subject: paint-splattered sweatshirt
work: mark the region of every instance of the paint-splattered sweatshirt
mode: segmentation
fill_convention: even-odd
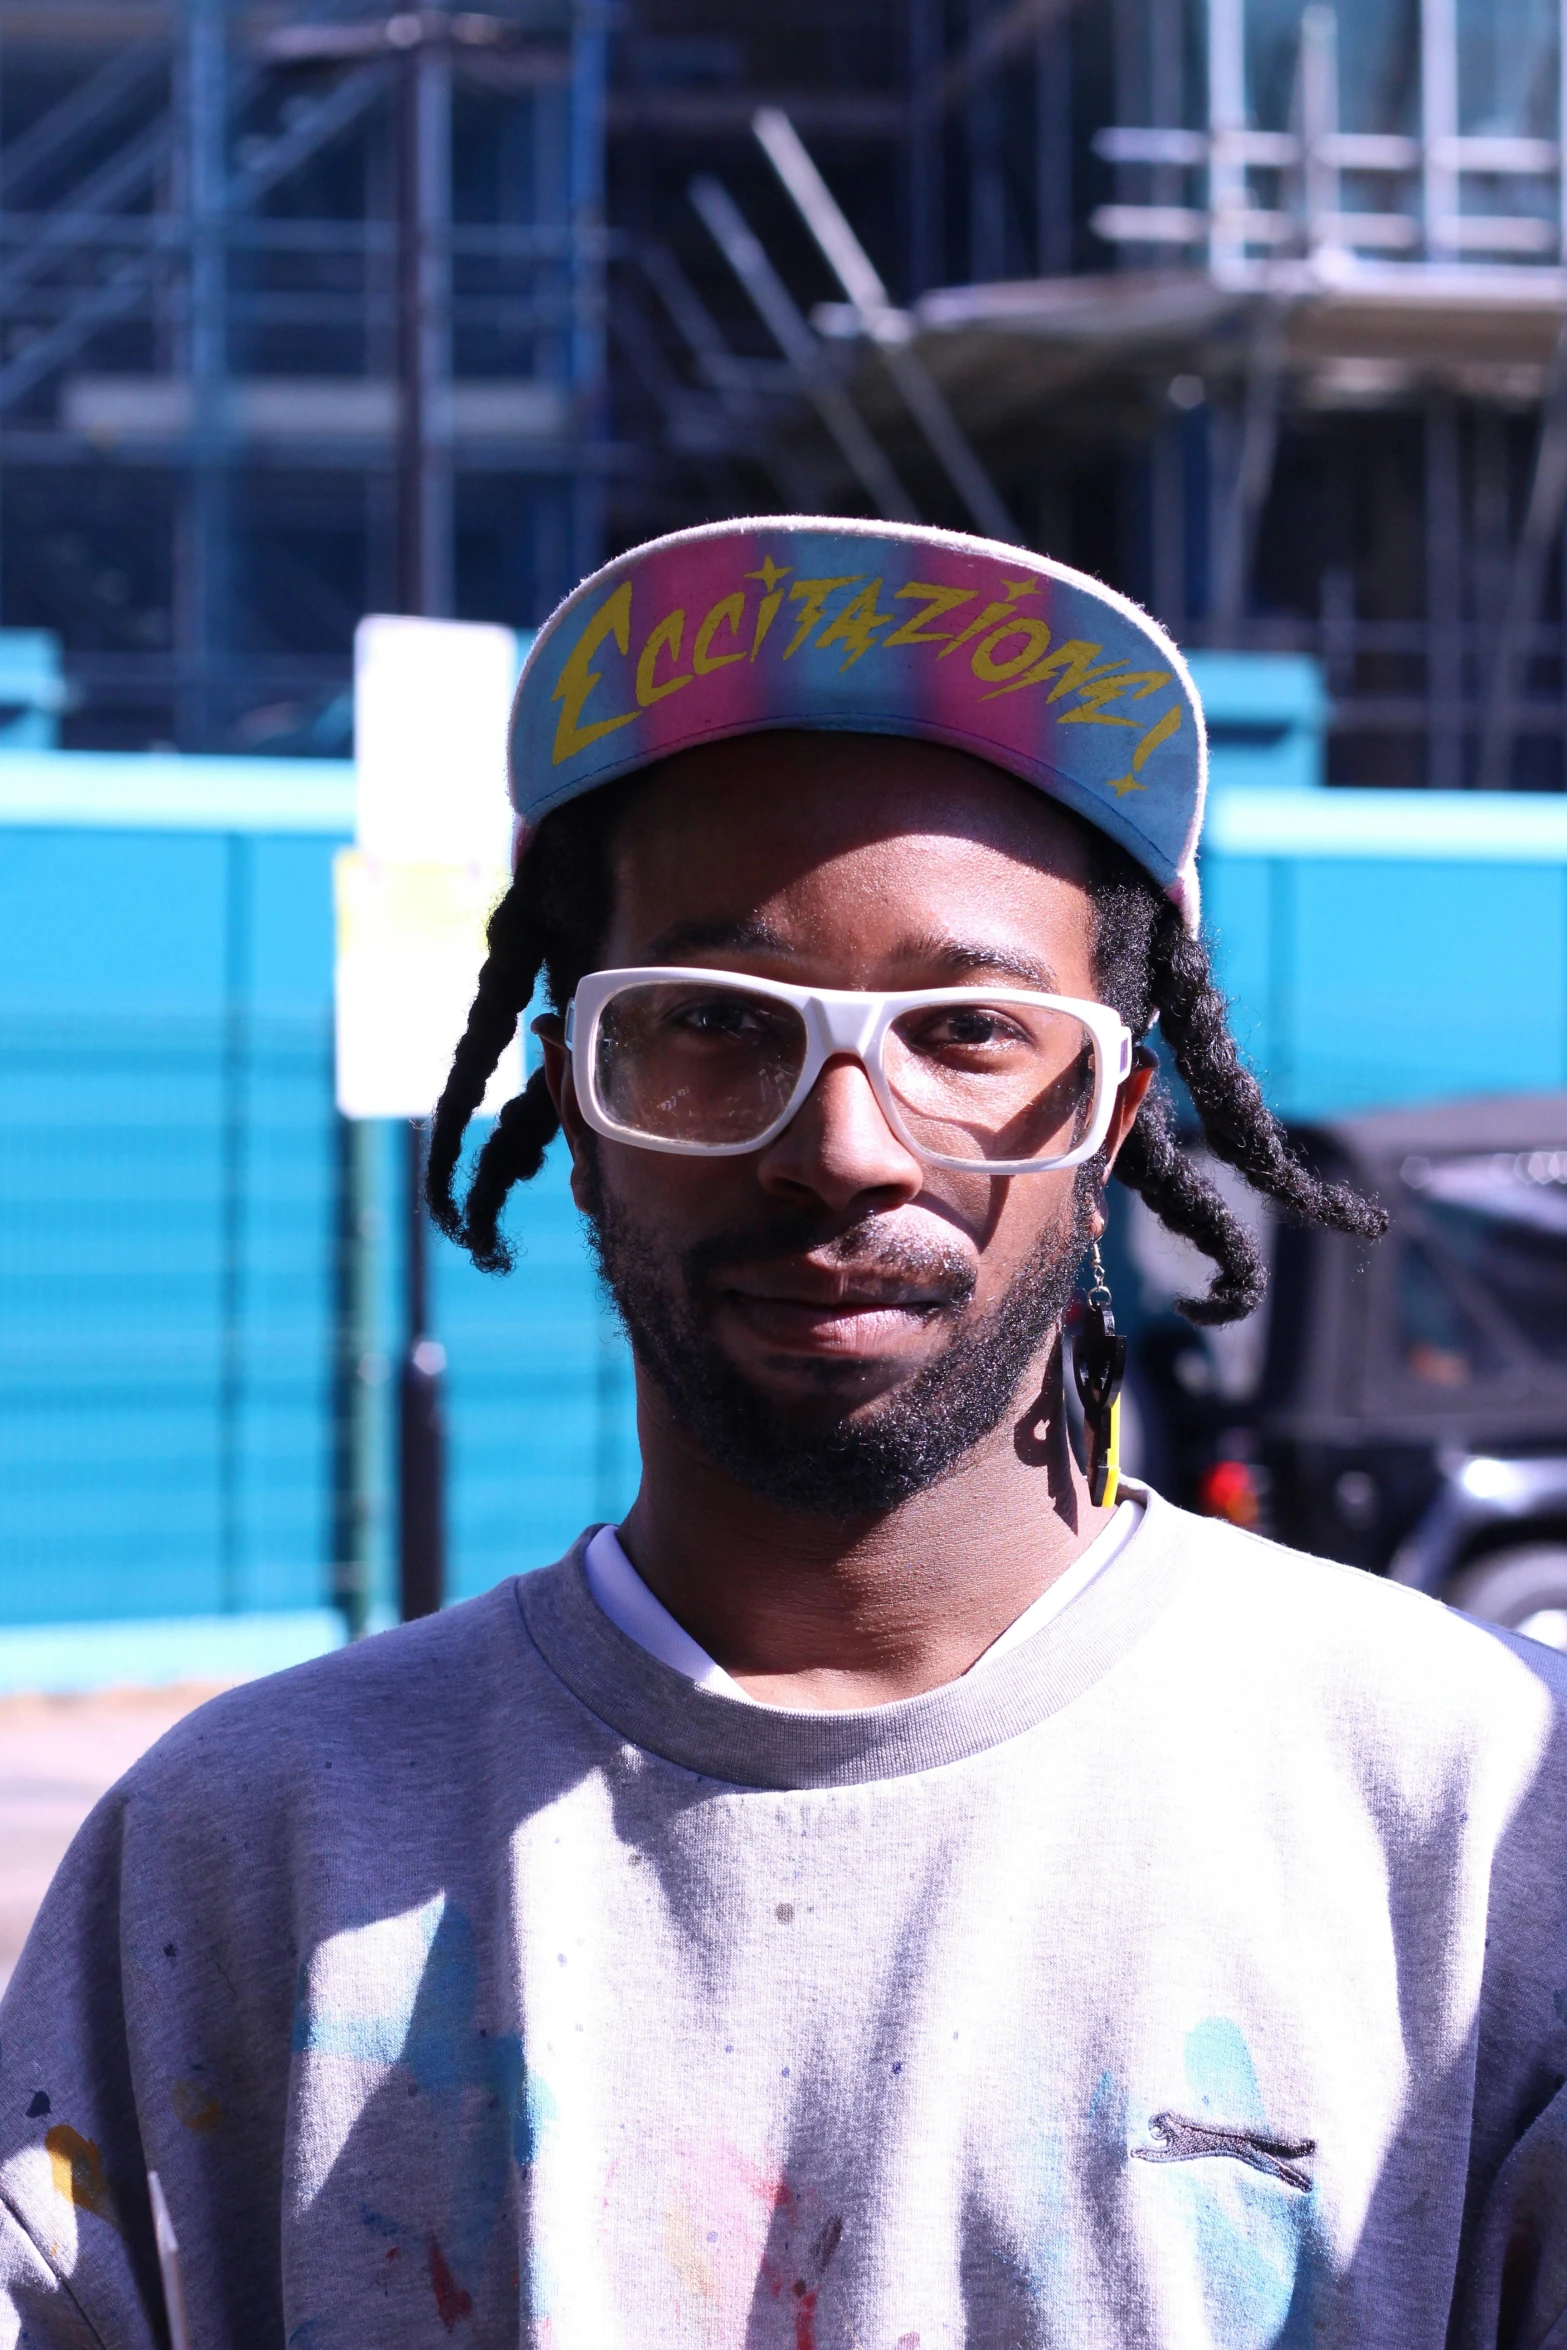
[[[141,2350],[165,2340],[145,2174],[159,2171],[182,2245],[194,2350],[548,2345],[550,2350],[1067,2350],[1308,2344],[1339,2350],[1542,2350],[1567,2343],[1567,1688],[1560,1661],[1355,1572],[1303,1559],[1151,1499],[1141,1532],[1065,1614],[981,1672],[911,1701],[835,1716],[762,1708],[699,1689],[628,1641],[593,1605],[579,1553],[434,1619],[224,1697],[188,1717],[96,1809],[63,1866],[0,2011],[0,2343]]]

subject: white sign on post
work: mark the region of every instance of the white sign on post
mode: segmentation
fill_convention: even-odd
[[[470,1007],[485,950],[484,925],[509,881],[512,822],[505,774],[507,722],[519,664],[519,640],[504,627],[377,615],[360,622],[355,645],[356,846],[335,858],[337,1100],[347,1117],[425,1118],[435,1106]],[[481,1112],[493,1115],[522,1082],[521,1039],[502,1057]]]

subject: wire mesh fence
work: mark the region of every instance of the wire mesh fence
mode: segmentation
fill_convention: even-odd
[[[400,1337],[400,1154],[384,1128],[352,1138],[332,1106],[330,1023],[323,1013],[264,1014],[244,1006],[223,1013],[57,1013],[0,1020],[0,1624],[309,1608],[362,1591],[383,1612],[391,1600],[394,1371]],[[556,1555],[586,1520],[624,1508],[637,1471],[625,1348],[599,1300],[561,1168],[550,1165],[519,1210],[520,1269],[508,1283],[479,1276],[442,1243],[436,1263],[437,1323],[447,1350],[452,1591],[459,1596]]]

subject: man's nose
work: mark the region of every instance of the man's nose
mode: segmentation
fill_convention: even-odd
[[[857,1202],[887,1207],[916,1199],[924,1184],[923,1164],[889,1128],[861,1062],[844,1054],[829,1061],[788,1127],[761,1155],[758,1171],[763,1187],[773,1195],[798,1201],[807,1195],[839,1214]]]

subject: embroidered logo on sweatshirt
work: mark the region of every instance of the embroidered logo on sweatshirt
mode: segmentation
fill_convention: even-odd
[[[1313,2139],[1286,2140],[1252,2130],[1215,2126],[1164,2110],[1150,2117],[1150,2129],[1163,2142],[1157,2146],[1138,2146],[1130,2150],[1135,2158],[1154,2163],[1180,2162],[1219,2157],[1233,2158],[1302,2192],[1310,2192],[1313,2181],[1303,2163],[1318,2151]]]

